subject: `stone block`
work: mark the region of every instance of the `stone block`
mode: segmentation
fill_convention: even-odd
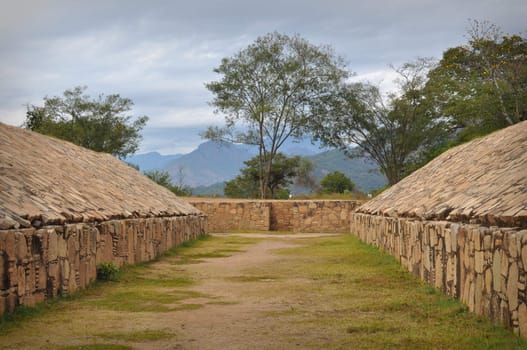
[[[24,266],[18,266],[17,269],[17,292],[18,296],[22,296],[25,294],[26,290],[26,275]]]
[[[516,263],[510,265],[507,283],[507,297],[509,305],[509,309],[512,311],[518,307],[518,272],[518,267]]]
[[[501,265],[502,267],[501,260],[502,254],[501,250],[497,249],[499,250],[495,250],[493,257],[492,264],[493,285],[493,289],[500,292],[501,286],[501,277],[500,279],[501,273]]]
[[[527,338],[527,307],[525,303],[523,303],[519,306],[518,311],[519,331],[521,337],[526,338]]]
[[[476,251],[475,254],[475,265],[474,265],[476,273],[480,274],[483,273],[484,263],[484,255],[483,251]]]
[[[53,230],[48,233],[48,261],[53,261],[57,260],[58,256],[58,238],[57,233]]]
[[[17,260],[20,261],[25,260],[28,254],[27,243],[25,236],[22,232],[15,232],[15,255]]]

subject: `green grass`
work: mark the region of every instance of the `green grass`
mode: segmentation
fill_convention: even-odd
[[[96,284],[69,297],[47,301],[33,308],[20,308],[15,314],[5,316],[0,326],[0,342],[18,339],[23,342],[12,348],[31,348],[31,336],[39,342],[46,329],[58,332],[47,337],[51,342],[47,348],[70,349],[131,349],[130,343],[148,343],[145,347],[154,348],[178,340],[180,329],[170,329],[168,323],[154,325],[143,317],[168,318],[166,313],[197,309],[209,306],[244,310],[244,300],[257,301],[254,317],[243,322],[257,322],[258,329],[272,335],[277,341],[290,342],[289,348],[320,349],[527,349],[527,342],[517,337],[501,326],[493,324],[469,312],[464,305],[417,280],[401,267],[395,259],[350,235],[313,238],[269,238],[281,242],[290,242],[294,246],[274,251],[275,258],[255,266],[242,268],[231,275],[221,275],[221,271],[214,271],[212,277],[233,283],[228,297],[213,294],[215,290],[206,290],[210,295],[193,290],[198,285],[200,273],[209,278],[210,271],[178,266],[177,262],[219,258],[242,252],[251,244],[258,243],[262,239],[233,236],[206,237],[170,251],[157,261],[123,268],[119,280]],[[121,328],[122,322],[131,320],[125,329]],[[82,345],[60,346],[80,341]],[[270,300],[272,308],[263,310]],[[73,317],[78,323],[69,327]],[[201,271],[195,276],[188,271]],[[238,294],[248,299],[237,299]]]
[[[298,263],[274,265],[273,272],[283,279],[289,278],[304,279],[310,282],[291,284],[290,293],[304,302],[299,305],[293,305],[289,312],[280,315],[309,328],[317,329],[326,328],[339,335],[339,340],[327,346],[333,348],[351,346],[362,349],[399,348],[440,349],[516,349],[527,348],[527,343],[499,325],[495,325],[468,311],[466,306],[426,285],[405,271],[394,258],[379,251],[375,247],[362,243],[352,235],[304,240],[305,245],[280,250],[279,254],[295,258]],[[266,291],[270,296],[278,291],[270,286]],[[260,268],[254,273],[260,273],[266,268]]]

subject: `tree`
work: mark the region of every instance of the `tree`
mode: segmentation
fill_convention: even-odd
[[[24,127],[30,130],[59,138],[96,151],[109,153],[122,158],[137,151],[141,138],[140,131],[146,124],[148,117],[142,116],[133,121],[131,116],[126,114],[132,109],[133,103],[130,99],[121,97],[117,94],[105,96],[101,95],[94,99],[84,93],[87,87],[76,87],[64,92],[62,97],[45,97],[43,106],[28,105]]]
[[[287,186],[291,185],[298,175],[303,175],[301,167],[306,167],[305,162],[302,158],[297,156],[293,157],[288,157],[278,152],[275,156],[275,160],[272,164],[269,180],[266,191],[270,198],[277,198],[279,194],[284,193]],[[243,163],[247,166],[241,169],[241,174],[234,179],[227,182],[224,190],[224,194],[229,197],[238,198],[254,198],[259,196],[259,160],[257,156]]]
[[[145,175],[158,184],[165,187],[171,191],[175,194],[181,196],[189,196],[193,193],[189,188],[185,186],[181,183],[177,185],[173,184],[170,174],[166,171],[153,170],[144,172],[144,176]]]
[[[172,187],[172,183],[170,174],[166,171],[153,170],[149,171],[145,171],[144,174],[145,175],[152,180],[158,184],[164,187],[168,188]]]
[[[366,83],[352,83],[342,84],[338,94],[329,97],[317,110],[321,118],[311,119],[314,136],[325,144],[343,149],[350,157],[359,156],[368,156],[377,163],[391,185],[396,183],[407,174],[408,166],[418,152],[440,143],[444,136],[444,128],[442,121],[430,112],[429,101],[424,97],[423,89],[426,82],[426,74],[434,62],[429,59],[419,59],[414,62],[407,63],[396,69],[399,77],[396,81],[399,88],[399,94],[392,93],[388,96],[386,104],[377,86]],[[348,151],[353,144],[359,146],[352,152]]]
[[[452,48],[445,51],[439,64],[430,72],[426,90],[436,107],[438,113],[447,118],[453,128],[458,130],[458,141],[462,142],[527,119],[527,39],[521,36],[505,34],[496,26],[487,22],[472,21],[468,33],[468,44]]]
[[[313,105],[321,103],[323,97],[334,93],[338,85],[348,74],[341,59],[335,56],[330,48],[313,45],[298,36],[291,37],[274,32],[256,39],[256,41],[230,58],[224,58],[215,72],[223,76],[220,80],[205,85],[215,95],[211,103],[216,108],[216,112],[224,115],[225,127],[210,127],[202,136],[208,139],[258,145],[257,168],[260,198],[268,198],[272,173],[272,165],[280,148],[288,138],[301,138],[307,131],[308,119],[318,117],[313,111]]]
[[[336,171],[329,173],[322,178],[320,182],[321,188],[323,192],[328,193],[343,193],[346,191],[353,191],[355,186],[353,182],[343,173],[339,171]]]

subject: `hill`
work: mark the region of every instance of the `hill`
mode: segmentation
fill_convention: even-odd
[[[364,192],[368,192],[378,188],[383,187],[387,184],[385,177],[380,172],[376,164],[364,157],[349,158],[343,151],[337,150],[331,150],[307,157],[310,160],[315,163],[316,167],[314,173],[315,177],[319,180],[323,178],[327,174],[334,171],[339,171],[343,173],[353,181],[359,190]]]
[[[199,145],[197,149],[170,162],[163,170],[168,171],[175,183],[181,182],[190,187],[206,186],[234,178],[238,173],[239,169],[244,166],[243,162],[249,159],[254,155],[251,149],[246,146],[223,143],[208,141]]]
[[[159,170],[163,169],[168,166],[170,162],[182,156],[181,154],[167,155],[162,155],[157,152],[148,152],[150,153],[139,154],[130,156],[125,159],[125,162],[140,166],[140,171],[145,172],[143,171]]]

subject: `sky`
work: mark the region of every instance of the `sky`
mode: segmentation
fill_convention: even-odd
[[[27,105],[42,105],[44,96],[60,96],[65,90],[78,86],[88,86],[86,93],[93,97],[117,93],[134,101],[133,116],[147,115],[150,119],[142,133],[143,137],[138,153],[156,151],[162,154],[189,153],[203,141],[198,134],[210,125],[222,125],[223,116],[214,114],[214,108],[209,105],[213,95],[205,88],[205,83],[221,79],[213,70],[223,58],[231,56],[254,42],[256,38],[275,31],[291,35],[297,34],[316,45],[330,45],[338,56],[343,56],[356,79],[376,83],[386,92],[394,88],[393,81],[395,74],[391,68],[420,57],[440,57],[445,50],[467,42],[466,33],[470,19],[491,21],[508,34],[524,33],[527,29],[527,0],[444,0],[438,1],[416,0],[268,0],[264,1],[240,0],[93,0],[87,1],[55,0],[0,0],[0,122],[18,126],[24,122]]]

